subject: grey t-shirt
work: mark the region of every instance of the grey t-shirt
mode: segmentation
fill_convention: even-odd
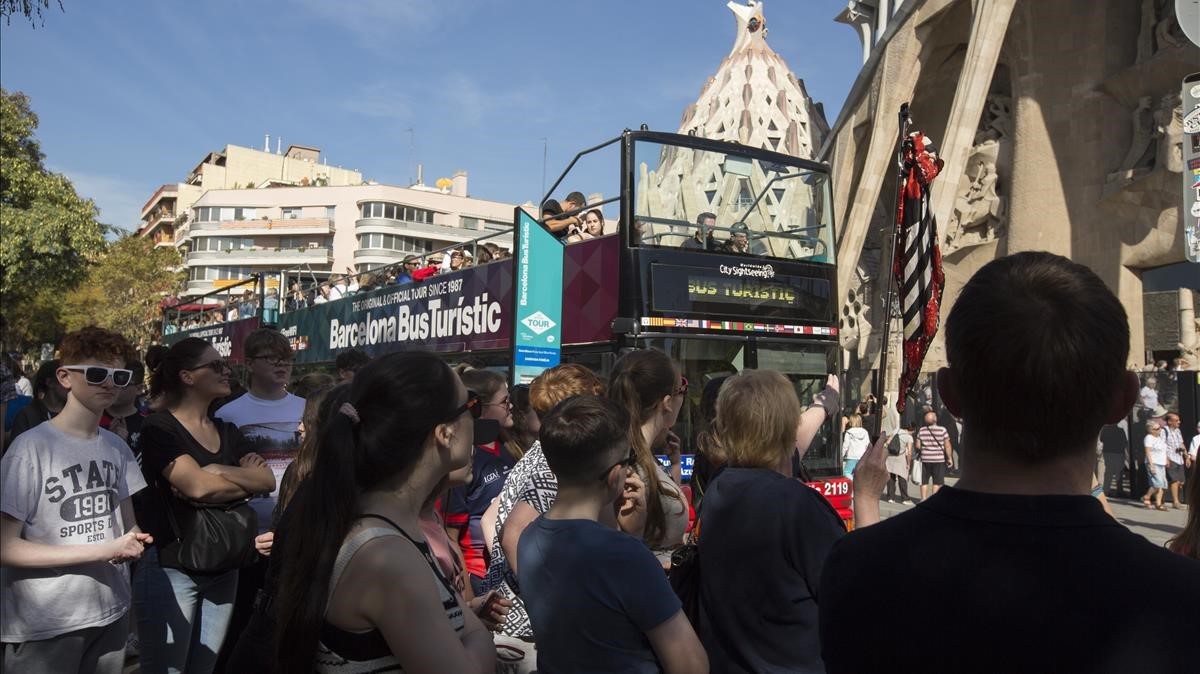
[[[147,485],[128,446],[115,434],[100,428],[96,437],[86,440],[69,436],[51,423],[43,423],[19,436],[0,461],[0,511],[23,523],[21,538],[46,545],[83,545],[109,542],[125,532],[119,504]],[[0,641],[11,643],[41,640],[85,628],[106,625],[122,617],[130,607],[130,580],[127,566],[98,562],[75,566],[39,569],[1,567],[0,577]]]

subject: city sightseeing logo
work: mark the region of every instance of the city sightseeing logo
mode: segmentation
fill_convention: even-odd
[[[754,277],[770,279],[775,277],[776,273],[774,267],[770,264],[740,264],[735,266],[719,265],[719,272],[723,275],[737,277]]]

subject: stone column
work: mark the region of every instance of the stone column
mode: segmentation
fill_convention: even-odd
[[[967,51],[946,127],[945,138],[934,140],[945,163],[942,174],[945,178],[934,182],[931,196],[933,213],[940,223],[948,223],[958,187],[958,176],[962,175],[974,140],[1016,0],[972,0],[972,22]],[[941,236],[944,242],[946,231],[944,227]]]

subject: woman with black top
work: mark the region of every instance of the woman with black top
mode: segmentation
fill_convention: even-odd
[[[492,672],[496,653],[490,634],[472,612],[464,611],[456,592],[433,557],[422,535],[418,516],[427,497],[451,470],[465,466],[470,460],[474,438],[472,411],[482,402],[468,392],[451,369],[432,353],[407,352],[384,356],[356,375],[345,401],[323,425],[315,464],[307,481],[288,506],[273,554],[284,559],[273,609],[278,626],[276,636],[276,670],[284,672],[347,672],[380,671],[435,672]]]
[[[828,502],[816,491],[792,476],[801,407],[793,384],[777,371],[747,370],[726,380],[717,397],[713,451],[726,465],[712,481],[704,497],[699,545],[700,571],[699,633],[714,672],[823,672],[818,635],[818,586],[824,559],[835,542],[845,534],[844,524]],[[835,399],[836,393],[828,389],[821,396]]]
[[[162,565],[178,540],[166,510],[192,507],[183,500],[212,504],[232,503],[275,488],[274,475],[260,455],[246,452],[241,434],[235,425],[208,417],[207,410],[214,400],[229,394],[230,366],[207,341],[190,337],[177,343],[147,365],[152,369],[150,395],[160,399],[165,408],[145,419],[138,443],[147,482],[155,490],[137,519],[155,537],[155,544],[147,548],[135,573],[133,592],[141,644],[140,665],[142,672],[183,672],[205,674],[212,671],[227,630],[237,586],[237,569],[211,573],[198,573]]]

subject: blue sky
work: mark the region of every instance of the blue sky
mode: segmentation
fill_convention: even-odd
[[[130,229],[136,225],[142,203],[163,183],[179,181],[208,152],[232,144],[261,148],[265,136],[322,148],[329,163],[361,170],[367,179],[407,185],[420,160],[428,183],[457,169],[469,170],[471,196],[517,203],[537,198],[542,182],[544,137],[551,181],[577,151],[645,123],[653,129],[676,131],[683,112],[733,45],[734,19],[721,0],[504,1],[500,0],[293,0],[289,2],[63,0],[65,14],[54,7],[38,29],[19,18],[0,28],[0,86],[27,93],[40,120],[38,136],[50,167],[71,177],[80,193],[97,201],[103,221]],[[833,121],[858,71],[861,49],[851,27],[832,22],[846,0],[772,0],[764,4],[769,44],[782,56]]]

